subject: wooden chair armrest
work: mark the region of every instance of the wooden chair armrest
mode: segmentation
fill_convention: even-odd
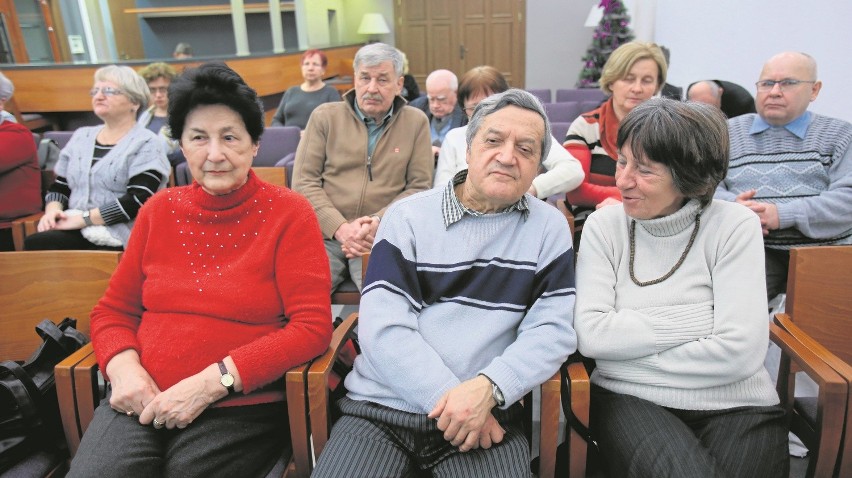
[[[770,323],[770,339],[782,349],[777,389],[782,404],[788,411],[792,410],[794,398],[795,375],[791,367],[791,360],[818,384],[817,412],[818,448],[810,460],[816,460],[815,476],[832,476],[841,442],[846,415],[847,402],[849,398],[849,383],[818,356],[796,338],[775,323]]]
[[[307,374],[311,362],[296,366],[285,373],[286,394],[291,438],[293,468],[286,473],[287,478],[309,478],[312,463],[310,457],[310,432],[308,423]]]
[[[314,453],[315,457],[319,457],[328,439],[330,427],[330,410],[328,376],[341,350],[357,323],[358,313],[353,313],[336,328],[333,334],[329,349],[311,364],[307,373],[307,380],[308,402],[310,421],[310,426],[313,439]]]
[[[31,215],[16,219],[12,223],[12,231],[14,247],[16,251],[22,251],[23,249],[24,241],[26,237],[37,232],[37,226],[38,222],[43,215],[43,212],[38,212]]]
[[[852,378],[852,366],[830,351],[795,324],[789,315],[784,313],[777,313],[774,318],[774,323],[787,332],[800,343],[816,355],[842,376],[848,379]]]
[[[558,370],[554,375],[541,385],[540,429],[539,444],[539,478],[554,478],[556,462],[556,453],[558,445],[559,423],[561,404],[561,374]]]
[[[79,446],[81,438],[93,416],[94,410],[99,400],[97,389],[97,364],[93,349],[91,344],[87,344],[56,365],[54,370],[57,395],[63,428],[71,457],[75,454]]]
[[[569,387],[571,391],[571,407],[575,416],[584,426],[588,427],[590,418],[590,379],[584,364],[579,361],[568,365],[567,373],[569,380]],[[570,436],[566,438],[569,442],[570,451],[569,474],[570,478],[583,478],[586,473],[586,461],[588,445],[585,438],[571,428]]]

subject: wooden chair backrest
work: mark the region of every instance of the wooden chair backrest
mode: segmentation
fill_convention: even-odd
[[[253,167],[252,170],[254,171],[258,178],[268,183],[281,186],[288,187],[286,173],[286,169],[282,167],[269,166],[267,167]]]
[[[118,263],[122,253],[110,251],[31,251],[27,252],[0,252],[0,344],[0,359],[26,360],[42,341],[35,331],[35,326],[42,320],[46,318],[58,323],[65,317],[77,318],[77,328],[88,336],[90,313],[107,288],[108,282]]]
[[[794,323],[814,339],[847,363],[852,365],[852,293],[852,245],[797,248],[791,250],[785,310]]]

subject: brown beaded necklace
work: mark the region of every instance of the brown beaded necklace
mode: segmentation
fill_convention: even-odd
[[[698,232],[700,224],[700,212],[695,217],[695,225],[690,237],[689,241],[684,251],[677,262],[671,270],[663,276],[659,278],[645,282],[639,281],[636,277],[634,271],[635,249],[635,235],[636,221],[632,219],[629,234],[630,255],[629,262],[629,269],[630,277],[634,284],[640,287],[644,287],[662,282],[671,277],[678,269],[684,261],[693,244]]]

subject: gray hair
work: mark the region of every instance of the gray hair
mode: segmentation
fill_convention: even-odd
[[[635,158],[653,161],[664,165],[670,170],[675,187],[686,197],[697,199],[704,205],[709,204],[719,183],[725,178],[728,168],[729,146],[728,124],[725,116],[720,109],[708,104],[697,102],[683,102],[665,98],[652,98],[637,106],[625,116],[618,129],[617,146],[620,152],[627,145]]]
[[[371,43],[359,49],[356,54],[353,63],[353,70],[357,73],[360,66],[369,67],[377,66],[382,63],[390,61],[392,63],[394,71],[397,77],[402,77],[404,62],[403,57],[400,51],[394,47],[383,43]]]
[[[459,83],[458,78],[452,71],[444,69],[440,69],[432,72],[428,75],[425,82],[427,87],[435,82],[442,82],[446,81],[452,91],[456,92],[458,89],[458,85]]]
[[[485,118],[489,115],[507,106],[515,106],[532,111],[540,115],[544,122],[545,131],[542,138],[540,162],[548,155],[552,141],[551,124],[541,103],[535,96],[521,89],[512,88],[500,93],[494,94],[483,100],[477,105],[467,127],[466,136],[467,151],[471,150],[473,141]]]
[[[12,82],[4,75],[0,71],[0,99],[8,100],[13,95],[14,91],[14,86]]]
[[[150,102],[150,92],[145,80],[131,68],[127,66],[110,65],[99,68],[95,73],[94,78],[96,82],[108,81],[116,84],[124,93],[133,104],[139,105],[139,110],[144,110]]]

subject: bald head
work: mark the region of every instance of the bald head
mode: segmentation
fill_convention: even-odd
[[[429,74],[426,80],[426,90],[430,111],[434,117],[443,118],[451,114],[456,106],[457,101],[458,79],[454,73],[445,69],[436,70]]]
[[[759,81],[777,82],[769,89],[758,88],[755,105],[758,113],[767,123],[776,126],[783,126],[793,121],[805,113],[810,103],[816,99],[821,87],[821,83],[817,78],[817,70],[816,61],[809,55],[798,52],[782,52],[772,57],[764,64]],[[783,86],[777,83],[783,80],[794,80],[799,82],[791,85]]]
[[[806,53],[800,52],[783,52],[773,56],[765,63],[760,77],[763,78],[763,73],[770,69],[777,68],[781,66],[789,68],[795,68],[805,75],[805,77],[796,79],[813,81],[817,81],[817,65],[815,59]]]
[[[712,105],[718,108],[721,108],[721,104],[722,88],[713,81],[706,80],[694,83],[689,89],[687,93],[687,97],[689,101],[695,101]]]

